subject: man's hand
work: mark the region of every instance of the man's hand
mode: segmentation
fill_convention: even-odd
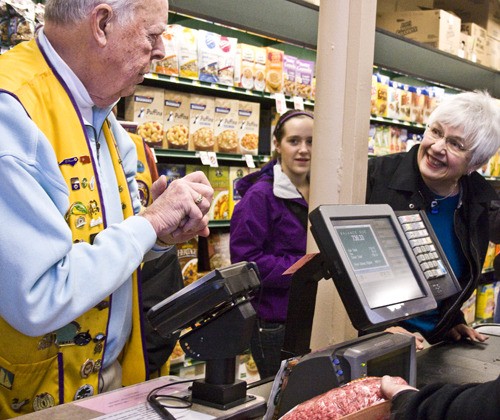
[[[452,341],[458,341],[463,338],[467,338],[472,341],[485,342],[489,337],[480,333],[476,330],[472,328],[465,324],[459,324],[454,327],[446,334],[446,338]]]
[[[152,186],[153,203],[141,213],[152,225],[160,240],[168,244],[182,243],[197,235],[204,236],[209,236],[208,221],[208,214],[213,197],[214,191],[205,175],[200,170],[188,175],[169,184],[167,189],[166,176],[161,176]]]

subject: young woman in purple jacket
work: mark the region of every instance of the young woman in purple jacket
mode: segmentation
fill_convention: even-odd
[[[251,343],[251,351],[262,379],[275,375],[279,369],[281,361],[281,349],[283,344],[291,276],[282,274],[306,253],[306,233],[308,209],[309,179],[313,126],[313,115],[307,111],[291,110],[281,115],[276,125],[273,135],[275,150],[273,159],[260,170],[241,179],[235,187],[242,198],[235,207],[231,220],[230,239],[231,263],[242,261],[254,261],[258,266],[261,277],[261,287],[253,302],[257,315],[257,319]]]

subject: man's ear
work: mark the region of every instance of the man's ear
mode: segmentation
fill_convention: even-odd
[[[97,43],[102,47],[106,46],[108,39],[110,26],[110,22],[113,16],[113,11],[111,7],[107,4],[100,4],[92,11],[91,18],[92,31]]]

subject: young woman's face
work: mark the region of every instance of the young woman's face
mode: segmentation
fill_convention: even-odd
[[[313,124],[313,119],[307,116],[298,116],[286,121],[283,127],[284,135],[279,145],[276,139],[274,139],[276,151],[280,154],[282,170],[286,174],[291,178],[308,174],[310,170],[311,150],[312,146]]]
[[[420,171],[425,183],[437,186],[442,183],[444,188],[456,182],[469,171],[470,153],[466,148],[466,144],[463,138],[463,130],[458,128],[451,128],[438,123],[433,123],[425,132],[423,140],[419,149],[417,158]]]

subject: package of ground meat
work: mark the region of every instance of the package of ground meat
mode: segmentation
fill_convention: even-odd
[[[336,420],[353,413],[382,402],[385,400],[381,393],[380,389],[381,377],[367,377],[360,379],[354,380],[341,387],[335,388],[325,393],[315,397],[296,406],[282,417],[281,420]],[[401,384],[407,384],[402,378],[399,378]]]

